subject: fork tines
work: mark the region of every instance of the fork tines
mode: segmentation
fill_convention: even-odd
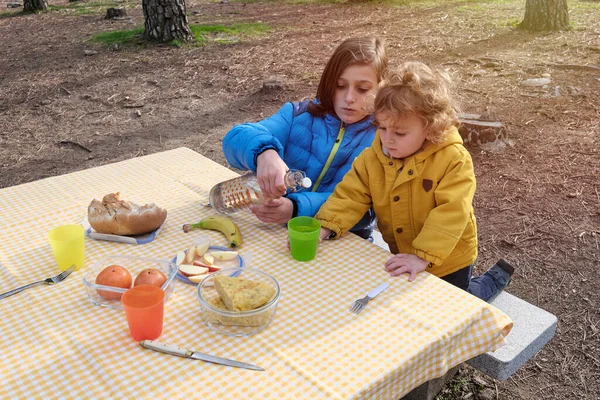
[[[357,301],[355,301],[351,307],[350,310],[351,313],[356,314],[360,313],[362,310],[364,306],[360,303]]]
[[[350,312],[354,314],[359,314],[363,309],[370,299],[368,296],[364,297],[364,298],[356,300],[354,302],[350,309]]]
[[[60,282],[65,279],[75,270],[76,266],[77,265],[73,265],[55,277],[53,280],[56,283]]]

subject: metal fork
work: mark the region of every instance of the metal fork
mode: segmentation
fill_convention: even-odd
[[[0,294],[0,300],[13,295],[17,293],[21,292],[29,288],[42,284],[47,284],[52,285],[58,283],[62,281],[70,275],[75,269],[77,265],[72,265],[70,268],[53,277],[48,278],[44,280],[32,283],[12,290],[4,293]]]
[[[373,299],[382,292],[389,287],[389,283],[384,283],[367,293],[365,297],[354,301],[350,309],[350,313],[358,314],[362,311],[369,301]]]

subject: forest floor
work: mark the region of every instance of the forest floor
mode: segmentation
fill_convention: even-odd
[[[226,166],[221,150],[221,138],[236,123],[259,120],[275,112],[284,101],[314,97],[322,69],[333,50],[345,37],[376,34],[387,41],[392,66],[406,60],[419,60],[447,70],[454,76],[464,112],[484,114],[507,124],[510,140],[505,145],[471,147],[478,181],[475,205],[480,237],[479,274],[501,257],[517,267],[508,291],[558,316],[559,322],[554,339],[507,381],[495,381],[464,366],[457,379],[446,387],[439,399],[600,399],[600,247],[600,2],[569,1],[572,31],[552,33],[527,33],[514,28],[524,14],[524,0],[422,2],[395,7],[385,2],[288,2],[186,1],[191,24],[263,23],[270,28],[267,34],[237,38],[215,34],[204,46],[104,45],[88,40],[96,33],[144,26],[140,1],[69,3],[65,0],[49,1],[53,7],[49,13],[24,15],[6,7],[8,0],[0,0],[0,151],[0,188],[184,146]],[[105,8],[125,5],[130,19],[104,20]],[[285,83],[280,90],[263,90],[263,83],[274,75]],[[541,87],[522,86],[522,79],[551,78],[551,83]]]

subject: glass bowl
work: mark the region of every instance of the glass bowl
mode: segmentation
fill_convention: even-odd
[[[110,286],[100,285],[95,283],[96,278],[101,271],[112,265],[118,265],[127,269],[131,275],[132,279],[132,284],[139,273],[148,268],[155,268],[161,270],[167,277],[167,279],[161,288],[165,293],[165,303],[174,291],[175,283],[174,279],[177,273],[177,269],[175,265],[169,261],[149,258],[115,255],[111,255],[101,259],[84,275],[83,280],[90,301],[97,305],[110,308],[123,309],[119,294],[121,295],[127,291],[127,289]],[[98,292],[100,291],[105,295],[103,298]],[[109,300],[105,297],[117,297]],[[114,294],[116,296],[105,296],[107,295]]]
[[[274,319],[280,294],[280,288],[277,280],[270,275],[254,268],[243,267],[245,268],[226,268],[210,274],[198,284],[197,295],[201,308],[202,317],[207,326],[213,331],[230,336],[249,336],[265,330]],[[219,275],[224,275],[267,284],[275,290],[274,296],[265,304],[258,308],[247,311],[230,311],[220,301],[220,297],[214,286],[213,279]]]

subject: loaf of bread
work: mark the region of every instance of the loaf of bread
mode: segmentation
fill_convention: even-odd
[[[101,202],[95,199],[91,202],[88,208],[88,221],[95,231],[100,233],[120,235],[138,235],[150,232],[161,226],[165,221],[167,214],[166,210],[158,207],[152,203],[141,206],[129,201],[121,200],[119,192],[107,194]]]

